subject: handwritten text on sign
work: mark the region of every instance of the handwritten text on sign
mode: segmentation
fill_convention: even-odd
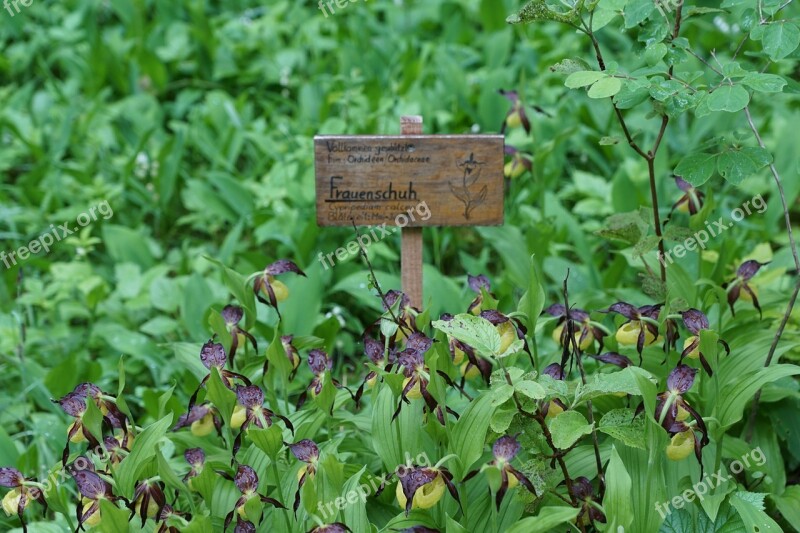
[[[427,204],[432,216],[426,220],[412,220],[408,226],[469,226],[498,225],[503,223],[503,156],[504,138],[500,135],[407,135],[399,136],[315,136],[315,156],[317,211],[317,221],[320,226],[351,226],[353,219],[357,225],[393,225],[398,214],[406,213],[423,202]]]

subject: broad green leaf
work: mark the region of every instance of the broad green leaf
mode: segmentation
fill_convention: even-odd
[[[277,460],[277,457],[283,445],[283,433],[281,429],[276,423],[268,428],[263,429],[255,427],[251,427],[247,429],[247,438],[252,441],[255,445],[270,457],[270,459]]]
[[[773,74],[756,73],[750,72],[741,82],[754,90],[767,93],[773,93],[782,92],[783,88],[787,85],[786,79],[781,76]]]
[[[592,71],[580,71],[570,74],[565,81],[565,86],[569,88],[578,88],[592,85],[600,80],[608,77],[608,74],[604,73],[605,72],[590,70]]]
[[[506,533],[547,533],[557,526],[571,522],[577,517],[578,509],[570,507],[558,506],[550,506],[540,509],[538,516],[524,518],[506,530]]]
[[[593,427],[580,412],[572,410],[567,410],[554,417],[549,423],[549,427],[552,437],[554,445],[560,449],[567,449],[577,442],[580,438],[591,433]]]
[[[516,391],[534,400],[544,399],[547,395],[547,393],[543,387],[539,383],[529,380],[525,380],[515,384]]]
[[[622,82],[620,78],[614,77],[607,77],[598,81],[592,85],[588,92],[588,96],[591,98],[596,99],[611,97],[617,94],[622,89]]]
[[[794,51],[800,44],[800,29],[796,24],[786,21],[777,21],[767,25],[764,31],[762,39],[764,50],[774,62],[786,57]]]
[[[173,415],[170,414],[144,429],[134,440],[130,454],[120,464],[114,476],[117,483],[117,488],[120,494],[128,499],[132,499],[134,486],[141,473],[155,456],[157,443],[164,437],[172,422]]]
[[[706,103],[711,111],[739,112],[749,104],[750,96],[746,89],[739,85],[723,85],[707,96]]]
[[[496,329],[488,320],[469,314],[459,314],[449,321],[445,321],[439,320],[432,323],[433,327],[454,338],[471,346],[481,355],[488,357],[497,355],[501,345],[501,339]]]
[[[625,408],[612,410],[603,415],[598,424],[598,431],[602,432],[618,440],[628,446],[644,450],[646,449],[645,428],[645,417],[642,415],[634,416],[636,410]]]
[[[744,147],[740,148],[732,148],[721,153],[717,162],[718,172],[728,181],[734,184],[738,184],[772,162],[772,155],[766,150],[759,147]]]
[[[722,390],[718,404],[720,405],[719,414],[720,424],[726,429],[742,419],[744,409],[758,390],[766,384],[788,376],[794,376],[800,374],[800,367],[786,364],[779,364],[742,375],[729,386]]]
[[[453,468],[456,477],[463,476],[483,453],[487,433],[490,421],[495,408],[492,404],[492,394],[484,393],[471,402],[452,429],[449,450],[457,456],[460,470]]]
[[[113,503],[107,500],[101,500],[100,505],[101,521],[99,525],[99,530],[103,533],[128,533],[135,521],[129,525],[130,512],[117,506]]]
[[[773,494],[769,496],[775,503],[778,510],[785,518],[789,523],[796,524],[800,524],[800,485],[793,485],[786,488],[783,494],[779,496]]]
[[[614,531],[620,528],[627,530],[633,521],[633,513],[630,495],[632,488],[631,478],[615,447],[612,446],[610,458],[605,471],[606,491],[603,501],[603,506],[605,510],[609,531]]]
[[[576,390],[575,397],[575,406],[600,396],[619,393],[623,393],[626,395],[639,395],[640,393],[637,382],[632,370],[628,367],[619,371],[606,373],[601,373],[595,374],[588,378],[586,385],[579,384]]]

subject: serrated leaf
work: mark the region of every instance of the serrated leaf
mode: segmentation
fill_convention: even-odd
[[[488,320],[469,314],[459,314],[449,321],[434,321],[432,324],[433,327],[472,347],[481,355],[487,357],[491,357],[497,355],[501,345],[501,339],[496,329]]]
[[[545,389],[538,383],[528,380],[519,382],[515,385],[515,389],[520,393],[534,400],[544,399],[547,395]]]
[[[591,69],[590,65],[584,60],[580,58],[566,58],[550,67],[551,72],[558,72],[570,74],[581,71],[586,71]]]
[[[628,446],[644,450],[646,448],[645,425],[645,420],[642,415],[634,417],[635,409],[624,408],[622,409],[615,409],[606,413],[599,422],[598,427],[598,431],[602,432],[620,441]]]

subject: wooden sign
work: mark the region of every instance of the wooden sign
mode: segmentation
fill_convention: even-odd
[[[423,226],[463,226],[502,225],[504,215],[504,137],[500,135],[422,135],[422,116],[402,116],[400,122],[401,136],[315,136],[315,157],[317,222],[319,226],[384,225],[403,227],[401,245],[401,271],[402,287],[412,306],[424,306],[422,284]]]
[[[498,225],[503,224],[504,154],[504,137],[500,135],[402,135],[398,136],[316,136],[315,141],[317,224],[323,226],[369,225],[386,225],[406,227],[441,226],[475,226]]]

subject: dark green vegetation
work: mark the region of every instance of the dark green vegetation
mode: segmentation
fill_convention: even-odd
[[[786,224],[798,221],[798,5],[774,0],[665,3],[661,13],[650,0],[534,1],[465,0],[355,2],[327,18],[314,6],[286,0],[252,1],[38,0],[14,13],[0,9],[0,211],[0,249],[11,268],[0,265],[0,468],[4,510],[21,510],[31,532],[74,531],[78,504],[87,523],[105,531],[220,531],[231,510],[231,528],[302,532],[341,521],[358,533],[424,526],[439,531],[717,531],[790,531],[800,523],[800,408],[798,311],[788,311],[800,267]],[[497,132],[508,117],[507,142],[534,165],[507,182],[505,227],[426,230],[426,302],[419,314],[400,300],[385,313],[365,261],[355,256],[326,271],[316,257],[355,238],[348,228],[318,228],[313,220],[313,134],[396,133],[403,114],[423,114],[427,133]],[[399,287],[399,243],[394,236],[367,250],[384,294]],[[251,288],[264,269],[281,258],[294,261],[307,276],[266,273],[259,302]],[[172,431],[205,376],[196,404],[196,425]],[[80,459],[93,441],[112,436],[112,454]],[[56,241],[24,260],[18,249],[48,234]],[[126,503],[145,518],[170,505],[179,513],[130,521]],[[0,512],[0,530],[21,528],[20,519]],[[516,104],[526,111],[532,131],[516,125]],[[371,479],[397,472],[380,494]],[[379,374],[373,386],[357,391],[370,370]],[[209,344],[201,361],[201,347],[215,334],[225,353]],[[75,438],[63,463],[61,455],[69,432]],[[398,500],[415,502],[407,517]],[[705,498],[679,498],[689,488]],[[517,90],[519,103],[498,93]],[[669,254],[661,270],[656,249]]]

